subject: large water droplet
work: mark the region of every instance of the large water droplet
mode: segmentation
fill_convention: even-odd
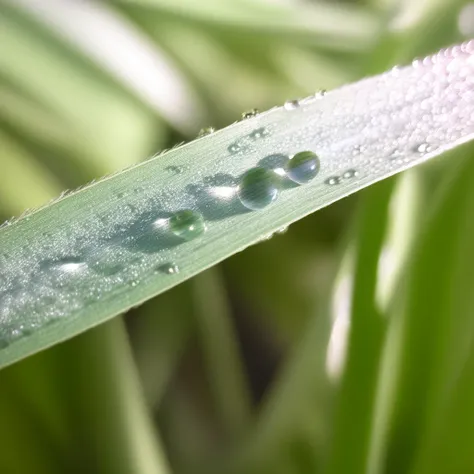
[[[304,184],[310,181],[318,174],[320,167],[320,162],[318,156],[314,153],[310,151],[304,151],[296,154],[287,162],[286,169],[286,173],[291,180],[299,184]]]
[[[182,210],[173,214],[169,221],[170,228],[173,234],[185,240],[192,240],[205,232],[206,226],[201,214],[192,210]]]
[[[60,286],[80,278],[88,268],[88,265],[83,260],[73,257],[65,257],[65,258],[54,260],[45,260],[39,263],[39,268],[40,272],[35,276],[33,280],[42,283],[47,279],[51,281],[51,282]]]
[[[167,263],[160,265],[155,269],[157,272],[165,274],[170,275],[178,274],[180,270],[178,266],[178,265],[173,262],[167,262]]]
[[[262,209],[272,203],[278,197],[279,191],[279,181],[277,176],[271,171],[261,168],[253,168],[245,173],[241,179],[239,189],[239,198],[243,205],[249,209],[254,210]]]

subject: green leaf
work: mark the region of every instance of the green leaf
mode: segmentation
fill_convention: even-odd
[[[222,2],[215,0],[208,0],[197,3],[192,0],[188,0],[177,3],[171,0],[123,0],[117,3],[124,5],[127,10],[145,10],[148,14],[171,15],[176,18],[202,23],[226,29],[235,29],[252,33],[256,32],[261,36],[297,39],[303,42],[337,50],[360,50],[372,44],[379,25],[376,15],[366,9],[345,4],[334,6],[327,3],[320,3],[301,5],[297,8],[282,3],[277,5],[266,2],[252,2],[245,0]]]
[[[391,365],[391,373],[393,378],[391,396],[388,402],[384,447],[384,455],[380,457],[379,466],[385,465],[388,472],[400,472],[412,469],[416,472],[438,472],[432,462],[440,443],[445,437],[446,451],[453,450],[449,437],[439,428],[450,421],[446,419],[455,397],[464,397],[458,390],[459,384],[469,390],[470,383],[464,368],[471,358],[473,330],[472,315],[474,301],[471,288],[474,257],[472,249],[474,198],[472,185],[474,172],[471,156],[467,156],[447,174],[444,185],[431,201],[431,212],[421,227],[411,253],[411,257],[395,295],[387,338],[391,353],[386,356],[397,362]],[[472,438],[472,430],[465,435]],[[405,430],[408,422],[411,429]]]
[[[239,352],[238,341],[231,317],[225,293],[218,268],[208,270],[194,279],[194,292],[195,308],[198,330],[208,374],[211,393],[226,436],[231,439],[237,439],[248,430],[251,421],[250,400],[250,393],[247,386]]]
[[[377,181],[425,161],[470,139],[474,133],[473,120],[474,105],[468,78],[473,68],[473,43],[467,43],[406,67],[263,113],[169,152],[77,191],[3,228],[0,232],[2,291],[0,313],[2,351],[0,355],[0,365],[5,365],[98,324],[156,295],[300,218]],[[280,173],[291,155],[310,149],[319,155],[320,171],[308,184],[298,185]],[[258,165],[261,171],[244,174]]]

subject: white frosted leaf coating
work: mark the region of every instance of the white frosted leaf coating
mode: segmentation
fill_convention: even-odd
[[[171,287],[296,220],[353,192],[426,160],[471,139],[474,134],[474,41],[440,51],[436,55],[324,94],[319,94],[258,115],[163,154],[69,195],[0,229],[0,365],[5,365],[95,325]],[[259,210],[251,211],[239,201],[239,178],[256,166],[274,170],[280,182],[278,197]],[[300,151],[312,151],[319,157],[320,171],[310,182],[299,186],[284,177],[285,161]],[[193,213],[179,213],[179,219],[173,218],[174,213],[183,209]]]

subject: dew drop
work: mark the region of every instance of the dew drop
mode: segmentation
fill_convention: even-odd
[[[344,178],[342,179],[350,179],[356,177],[358,174],[357,170],[353,169],[348,169],[350,170],[345,171],[342,177]]]
[[[83,261],[74,257],[67,257],[57,260],[43,260],[39,265],[40,275],[37,275],[38,282],[44,278],[50,278],[56,283],[64,282],[81,276],[88,267],[88,265]]]
[[[198,134],[198,138],[206,136],[211,134],[215,132],[215,128],[213,127],[205,127],[200,130]]]
[[[239,198],[243,205],[249,209],[254,210],[262,209],[270,204],[277,199],[279,192],[279,181],[277,175],[273,172],[266,169],[257,167],[249,170],[241,177],[239,188]]]
[[[299,184],[304,184],[310,181],[318,174],[320,167],[320,162],[318,156],[314,153],[310,151],[304,151],[296,154],[287,162],[286,169],[286,173],[291,180]]]
[[[178,274],[180,271],[178,265],[173,262],[167,262],[167,263],[160,265],[154,269],[156,270],[154,271],[164,274],[171,275]]]
[[[314,96],[315,98],[319,99],[323,97],[327,94],[327,90],[326,89],[322,89],[318,91],[317,91]]]
[[[169,226],[173,234],[185,240],[191,240],[206,232],[206,226],[203,218],[201,214],[192,210],[182,210],[173,214],[169,221]]]
[[[295,100],[289,100],[284,103],[284,108],[289,111],[292,110],[296,109],[300,107],[300,103],[298,100],[294,99]]]
[[[259,127],[261,128],[256,129],[249,134],[249,138],[253,140],[257,140],[264,137],[268,135],[268,131],[263,127]]]
[[[403,153],[400,149],[396,148],[394,149],[393,149],[389,156],[389,159],[392,160],[398,160],[402,155],[403,157]]]
[[[280,228],[276,231],[276,234],[280,234],[280,235],[284,234],[288,231],[289,227],[290,226],[284,226]]]
[[[252,109],[243,113],[242,112],[241,119],[243,120],[251,118],[257,116],[259,112],[258,109]]]
[[[431,148],[429,144],[427,143],[421,143],[416,147],[416,151],[422,154],[423,154],[427,153],[431,151]]]
[[[167,166],[165,169],[170,172],[174,174],[179,174],[183,173],[184,169],[183,167],[174,165],[170,165],[172,166]]]
[[[238,153],[241,149],[241,146],[237,143],[232,143],[232,144],[228,146],[228,149],[229,153],[234,154]]]
[[[124,265],[120,261],[122,256],[123,250],[110,244],[109,246],[102,246],[88,251],[86,258],[90,267],[97,273],[106,276],[111,276],[117,274],[125,269]]]
[[[126,206],[125,207],[131,211],[133,215],[134,214],[138,212],[138,208],[132,204],[128,203],[124,205]]]
[[[331,185],[331,186],[340,184],[342,182],[341,177],[337,176],[331,176],[333,177],[329,177],[325,182],[326,184]]]

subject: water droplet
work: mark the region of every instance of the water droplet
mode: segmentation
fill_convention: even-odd
[[[289,100],[284,103],[284,108],[287,110],[293,110],[299,108],[300,106],[299,100],[293,99],[295,100]]]
[[[136,287],[139,283],[139,281],[134,279],[134,280],[129,281],[128,284],[132,287]]]
[[[185,240],[192,240],[205,232],[206,228],[202,215],[196,211],[190,210],[182,210],[173,214],[169,221],[170,228],[173,234]]]
[[[36,281],[41,282],[46,278],[51,279],[54,283],[61,284],[81,276],[87,269],[88,265],[83,261],[74,257],[66,257],[58,260],[45,260],[39,263],[39,267],[40,273],[35,278]]]
[[[125,196],[125,192],[117,192],[116,195],[117,198],[120,199],[124,197]]]
[[[211,134],[215,132],[215,128],[213,127],[205,127],[200,130],[198,134],[198,138],[206,136]]]
[[[290,226],[284,226],[280,228],[275,232],[278,234],[284,234],[288,231],[289,227]]]
[[[167,262],[167,263],[160,265],[155,269],[157,272],[169,275],[179,274],[180,270],[178,266],[178,265],[172,262]]]
[[[299,184],[304,184],[310,181],[318,174],[320,167],[320,162],[318,156],[314,153],[310,151],[304,151],[296,154],[289,160],[286,166],[286,173],[291,180]]]
[[[333,185],[337,185],[341,183],[342,182],[341,177],[337,176],[331,176],[333,177],[329,177],[325,182],[327,184],[332,186]]]
[[[112,276],[124,270],[124,265],[120,262],[123,252],[121,248],[112,245],[108,245],[90,250],[86,253],[85,257],[87,260],[90,267],[96,272],[105,276]]]
[[[243,120],[251,118],[257,116],[259,112],[258,109],[252,109],[243,113],[242,112],[241,119]]]
[[[398,160],[402,155],[403,157],[403,153],[400,149],[396,148],[394,149],[393,149],[389,156],[389,159],[392,160]]]
[[[357,170],[353,169],[348,169],[350,170],[345,171],[342,177],[344,178],[342,179],[350,179],[356,177],[358,174]]]
[[[427,143],[421,143],[416,147],[416,151],[422,154],[423,154],[427,153],[431,151],[431,148],[429,144]]]
[[[228,146],[228,149],[229,153],[234,154],[238,153],[241,149],[241,146],[237,143],[232,143],[232,144]]]
[[[134,214],[138,212],[138,208],[132,204],[128,203],[124,206],[128,209]]]
[[[314,96],[315,98],[319,99],[323,97],[327,94],[327,90],[323,89],[322,89],[318,91],[317,91]]]
[[[364,145],[358,145],[356,146],[355,146],[352,152],[352,155],[355,156],[359,155],[365,152],[366,148]]]
[[[243,205],[249,209],[254,210],[262,209],[272,203],[278,197],[279,191],[279,181],[277,176],[273,172],[266,169],[257,167],[246,172],[241,179],[239,189],[239,198]]]
[[[165,169],[170,172],[174,174],[179,174],[183,173],[184,169],[182,166],[170,165],[172,166],[167,166]]]
[[[256,129],[249,134],[249,138],[253,140],[256,140],[268,135],[268,131],[264,128],[266,127],[261,127],[257,129]]]

